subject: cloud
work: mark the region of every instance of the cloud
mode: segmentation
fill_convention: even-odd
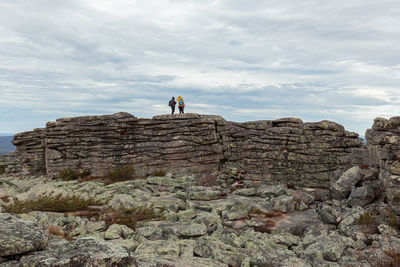
[[[17,132],[43,126],[46,121],[66,116],[112,113],[124,110],[140,117],[149,117],[161,113],[170,113],[167,103],[171,96],[183,95],[188,111],[209,114],[219,114],[230,120],[274,119],[288,116],[301,117],[304,121],[331,119],[343,124],[347,129],[363,133],[376,116],[394,116],[399,105],[400,65],[400,37],[399,4],[392,0],[337,1],[326,3],[315,0],[300,1],[256,0],[249,2],[234,0],[219,1],[169,0],[130,1],[126,0],[107,1],[97,0],[86,2],[71,0],[56,2],[49,0],[16,0],[0,2],[0,132]]]

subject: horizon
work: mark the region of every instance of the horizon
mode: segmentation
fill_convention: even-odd
[[[328,3],[312,0],[299,3],[299,1],[256,0],[250,3],[236,0],[217,1],[213,0],[195,1],[159,0],[139,1],[117,0],[112,2],[101,0],[87,2],[69,1],[57,2],[45,0],[17,0],[0,3],[0,35],[0,133],[17,133],[45,127],[45,122],[65,117],[112,114],[123,110],[141,118],[150,118],[156,114],[169,114],[168,102],[172,96],[182,95],[186,104],[186,112],[219,115],[230,121],[272,120],[287,117],[297,117],[306,122],[329,120],[342,124],[346,130],[363,135],[377,117],[389,118],[400,115],[397,110],[400,105],[400,55],[398,45],[400,37],[400,2],[392,0],[339,1]]]

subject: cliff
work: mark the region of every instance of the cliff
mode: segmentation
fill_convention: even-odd
[[[19,134],[15,136],[13,143],[17,148],[15,155],[20,161],[23,169],[30,172],[44,171],[50,176],[54,177],[67,168],[78,170],[90,169],[93,176],[105,176],[110,170],[126,165],[133,164],[138,174],[146,175],[157,170],[171,171],[182,174],[208,175],[216,171],[227,170],[238,170],[244,174],[245,181],[250,184],[284,182],[289,184],[313,187],[328,187],[330,179],[352,166],[361,164],[360,149],[362,149],[362,141],[357,134],[345,131],[344,127],[331,121],[324,121],[313,123],[303,123],[300,119],[294,118],[237,123],[227,121],[219,116],[189,114],[156,116],[151,119],[140,119],[128,113],[118,113],[111,115],[75,117],[58,119],[54,122],[48,122],[45,128]]]

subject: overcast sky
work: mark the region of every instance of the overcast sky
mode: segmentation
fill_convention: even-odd
[[[241,121],[298,117],[306,121],[332,120],[344,125],[347,130],[363,134],[377,116],[388,117],[400,115],[400,2],[396,0],[337,0],[331,1],[309,0],[223,0],[115,0],[111,1],[95,0],[86,1],[76,0],[0,0],[0,133],[9,132],[14,133],[45,126],[45,122],[58,118],[94,114],[110,114],[121,111],[129,112],[138,117],[149,118],[155,115],[169,113],[168,101],[173,96],[182,95],[186,103],[186,112],[221,115],[228,120]]]

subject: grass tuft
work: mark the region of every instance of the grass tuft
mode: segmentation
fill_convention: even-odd
[[[152,206],[149,207],[137,207],[129,208],[121,207],[117,210],[113,210],[111,213],[107,214],[105,219],[107,226],[115,223],[127,226],[134,230],[136,229],[137,223],[141,221],[145,221],[155,219],[164,219],[163,213],[166,208],[162,208],[157,210]]]
[[[360,225],[365,233],[375,233],[377,232],[377,228],[379,224],[379,222],[375,215],[374,217],[369,211],[366,211],[366,212],[360,215],[356,222],[359,226]]]

